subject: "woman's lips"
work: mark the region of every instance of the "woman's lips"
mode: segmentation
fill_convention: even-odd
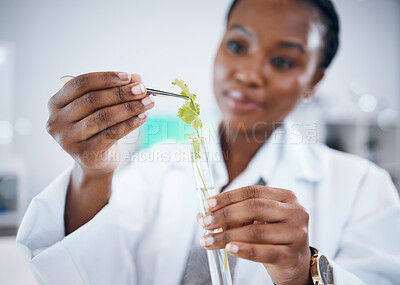
[[[243,112],[248,112],[257,110],[263,108],[264,104],[247,99],[245,95],[241,92],[236,90],[233,90],[226,93],[227,102],[229,107],[230,108],[236,111]]]

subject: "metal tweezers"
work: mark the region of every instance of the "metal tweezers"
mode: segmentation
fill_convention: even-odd
[[[181,98],[179,99],[189,100],[189,98],[180,94],[173,93],[155,89],[147,88],[147,94],[150,95],[163,96]],[[67,76],[63,76],[60,78],[61,82],[65,83],[74,78],[76,76],[65,75]]]

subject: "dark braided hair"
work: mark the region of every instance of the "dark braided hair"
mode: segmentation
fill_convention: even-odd
[[[329,66],[337,52],[339,45],[339,19],[335,8],[331,0],[296,0],[298,1],[309,4],[317,9],[321,17],[322,23],[326,29],[324,36],[324,51],[322,55],[320,66],[323,68],[327,68]],[[233,0],[228,12],[227,19],[228,21],[233,11],[240,0]]]

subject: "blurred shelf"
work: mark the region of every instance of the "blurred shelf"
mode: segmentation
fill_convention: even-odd
[[[24,177],[25,169],[23,161],[17,157],[12,156],[10,155],[1,160],[0,167],[0,229],[14,227],[18,226],[26,207],[27,197],[25,190],[25,181]]]
[[[301,122],[314,122],[316,126],[317,140],[326,144],[330,147],[338,150],[354,154],[365,158],[375,163],[389,172],[399,191],[400,191],[400,125],[399,116],[391,109],[383,116],[378,112],[365,113],[351,108],[345,110],[336,108],[322,109],[317,106],[303,106],[301,109],[296,111],[294,115],[294,120]]]

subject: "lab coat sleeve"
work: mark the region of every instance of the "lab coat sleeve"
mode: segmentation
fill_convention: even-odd
[[[145,193],[141,187],[141,181],[136,181],[135,185],[129,184],[130,179],[129,170],[114,178],[112,197],[107,205],[90,221],[66,237],[64,233],[64,211],[65,199],[70,177],[71,169],[68,169],[41,193],[33,199],[22,221],[17,237],[17,243],[25,258],[29,261],[32,272],[39,284],[57,285],[102,284],[136,284],[136,275],[133,254],[134,247],[144,226],[144,209],[146,205],[136,193]],[[135,189],[130,196],[118,198],[115,190],[122,187]],[[121,216],[121,211],[127,212],[125,203],[131,203],[133,195],[135,200],[133,205],[129,205],[130,214],[125,217]],[[118,205],[118,200],[124,202]]]
[[[382,285],[397,284],[400,279],[400,205],[398,193],[387,172],[371,164],[367,171],[359,188],[352,207],[352,213],[344,229],[341,240],[338,253],[332,262],[334,275],[334,280],[336,285],[349,284],[378,284]]]

